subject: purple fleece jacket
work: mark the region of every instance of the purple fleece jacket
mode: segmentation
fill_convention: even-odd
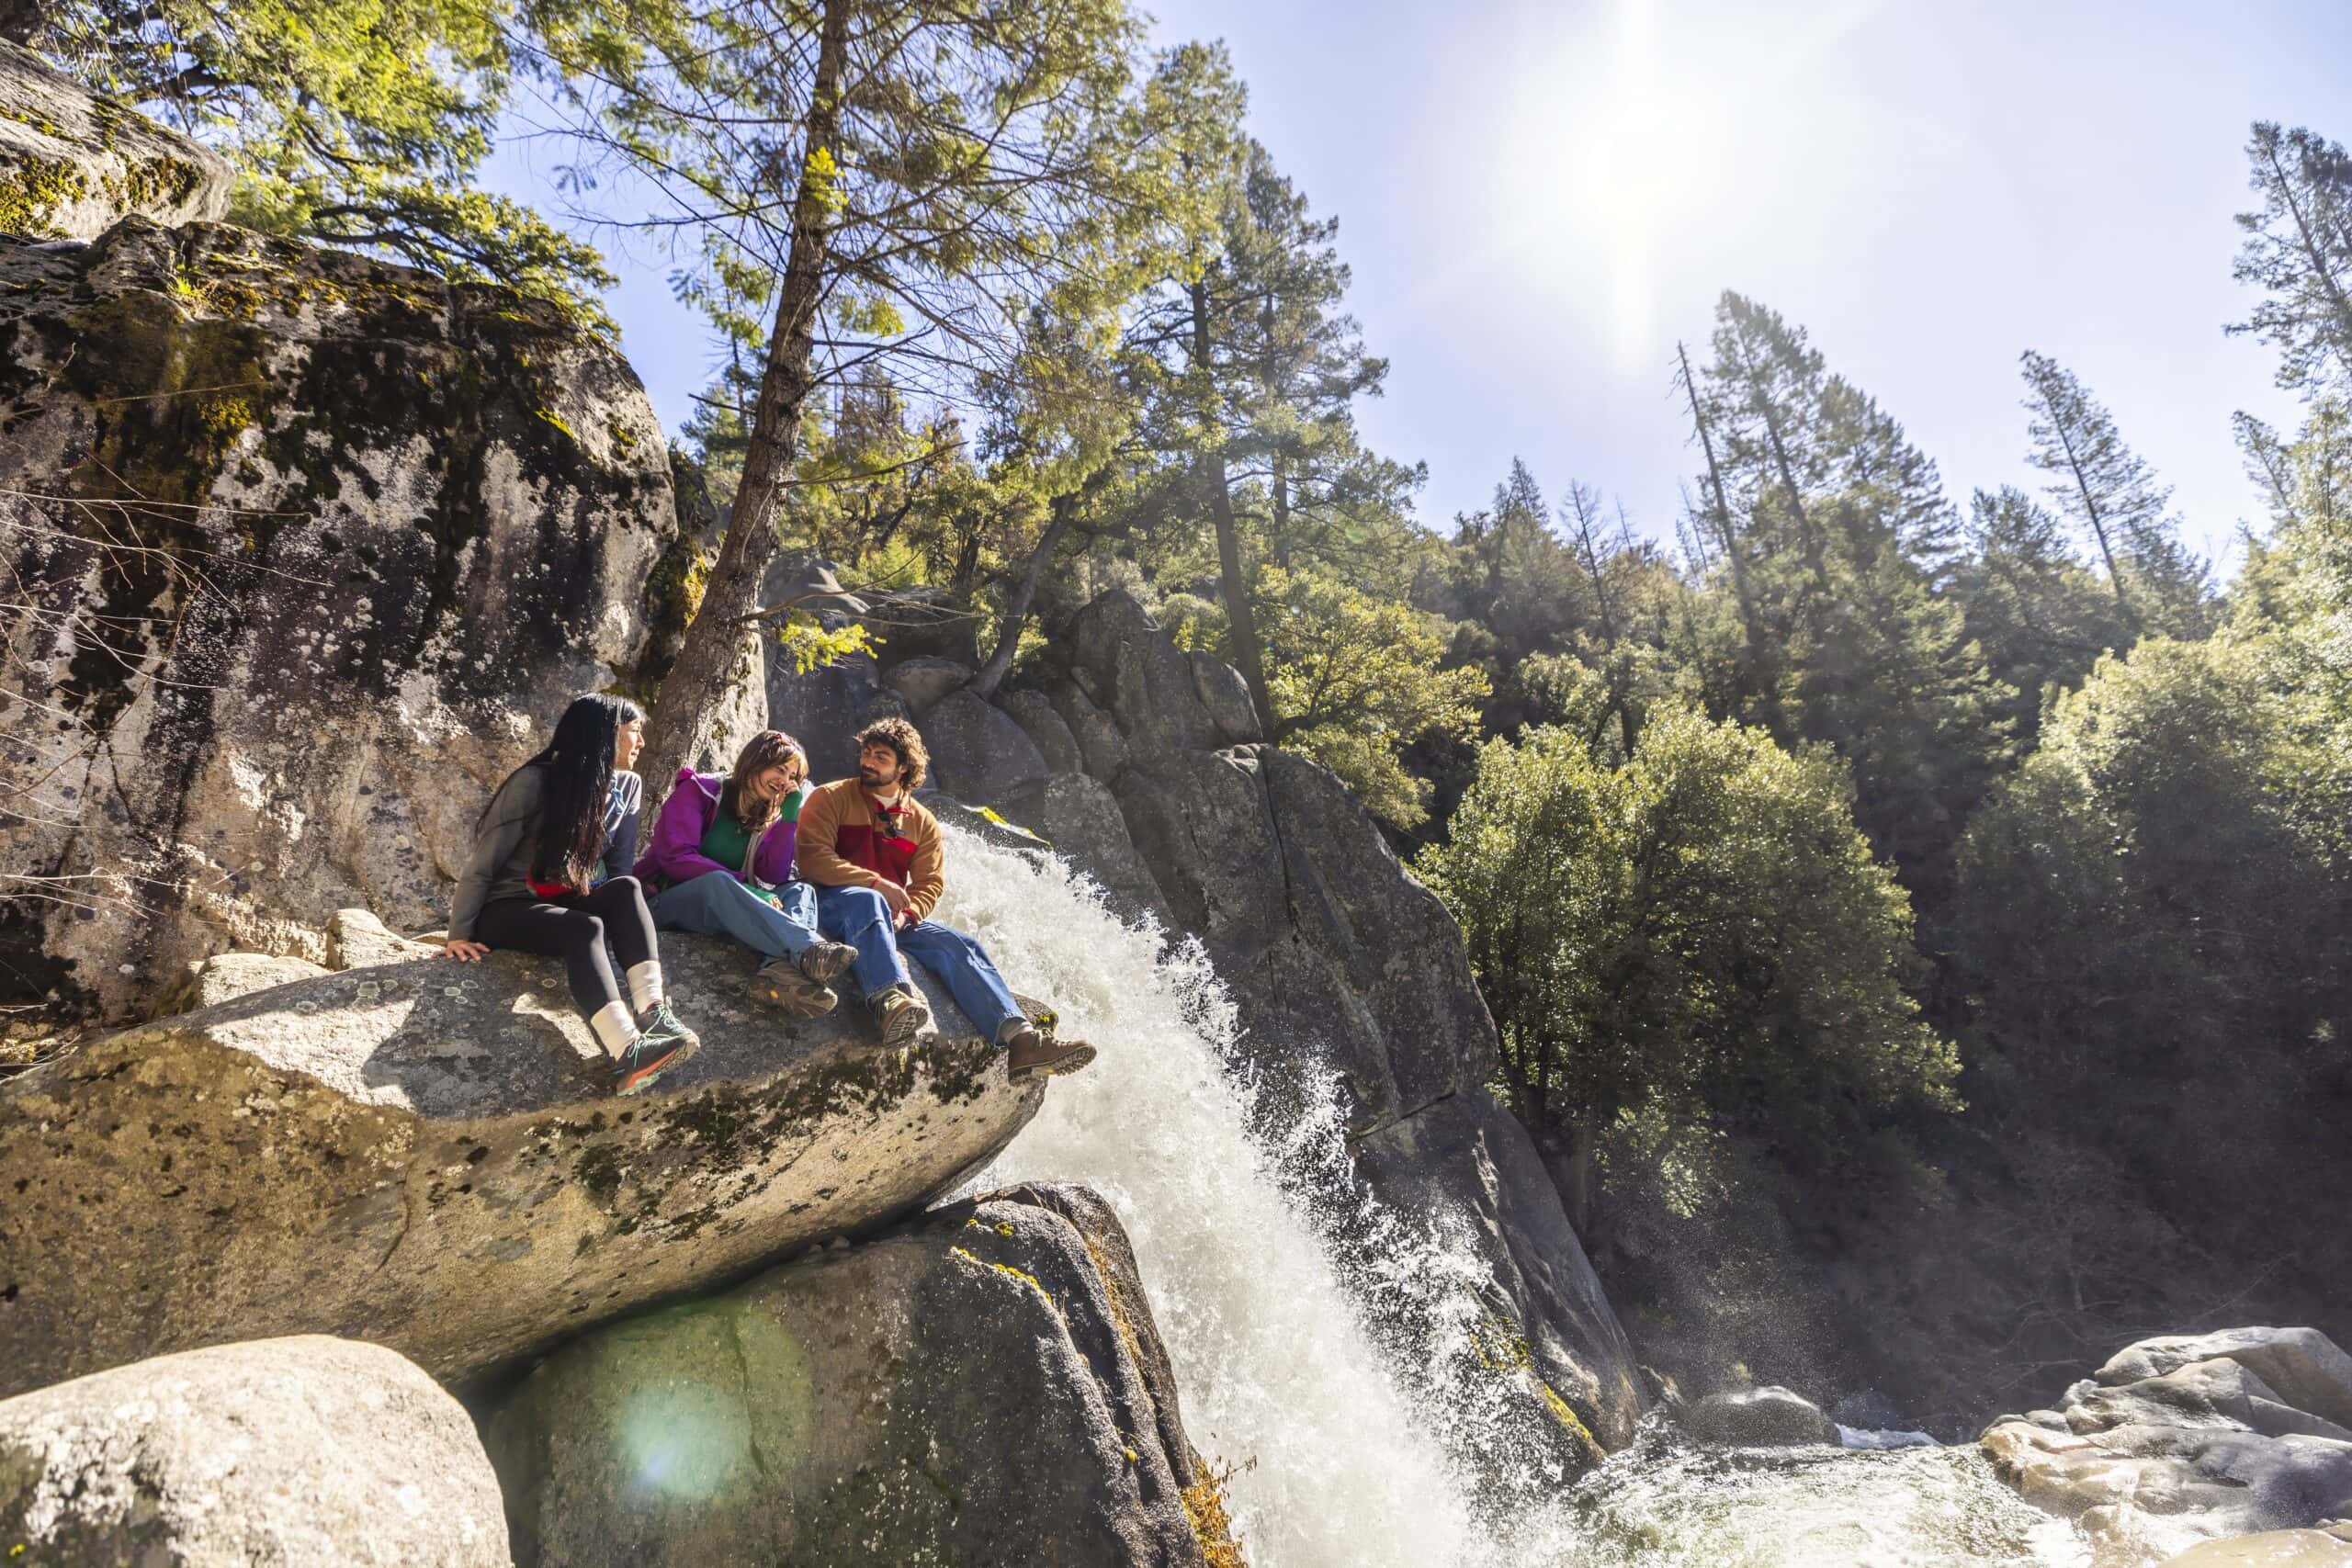
[[[636,863],[635,874],[641,880],[675,885],[715,872],[741,874],[701,853],[699,847],[719,807],[725,779],[720,775],[700,773],[690,768],[680,768],[675,784],[660,811],[646,853]],[[797,824],[779,820],[763,834],[753,854],[753,874],[763,885],[779,886],[791,879]]]

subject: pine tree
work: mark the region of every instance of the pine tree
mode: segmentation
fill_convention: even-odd
[[[2235,220],[2247,236],[2234,265],[2234,277],[2260,288],[2266,296],[2248,319],[2230,331],[2254,333],[2274,344],[2282,355],[2278,376],[2280,386],[2312,392],[2352,392],[2352,159],[2341,146],[2302,128],[2283,130],[2276,122],[2256,122],[2248,147],[2251,186],[2261,200],[2261,210],[2239,214]]]
[[[615,282],[595,250],[560,231],[528,208],[474,186],[518,69],[514,40],[532,22],[509,0],[51,0],[18,9],[15,28],[24,40],[95,91],[133,105],[227,152],[240,174],[230,216],[249,228],[380,254],[458,279],[498,281],[559,302],[609,328],[595,297]]]
[[[2167,513],[2171,491],[2159,483],[2152,468],[2124,442],[2109,411],[2069,372],[2048,356],[2028,350],[2020,356],[2030,417],[2030,462],[2056,477],[2047,491],[2095,542],[2121,614],[2135,629],[2193,637],[2209,630],[2211,589],[2207,569],[2179,541],[2177,522]]]

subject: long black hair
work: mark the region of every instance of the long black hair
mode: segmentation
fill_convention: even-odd
[[[528,875],[534,883],[568,885],[585,894],[605,847],[605,808],[614,776],[614,756],[621,727],[643,720],[642,709],[626,697],[592,693],[576,698],[561,715],[548,745],[521,766],[546,769],[539,830]]]

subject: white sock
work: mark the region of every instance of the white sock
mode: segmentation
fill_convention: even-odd
[[[617,1060],[637,1039],[639,1032],[628,1007],[618,1000],[605,1004],[589,1020],[592,1033],[609,1055]]]
[[[663,985],[661,965],[658,960],[650,959],[628,968],[626,976],[634,1007],[640,1016],[663,1000]]]

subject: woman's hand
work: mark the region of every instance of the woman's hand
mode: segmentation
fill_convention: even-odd
[[[443,951],[444,956],[462,962],[474,962],[485,957],[491,950],[484,944],[476,942],[459,939],[450,939],[445,942]]]

